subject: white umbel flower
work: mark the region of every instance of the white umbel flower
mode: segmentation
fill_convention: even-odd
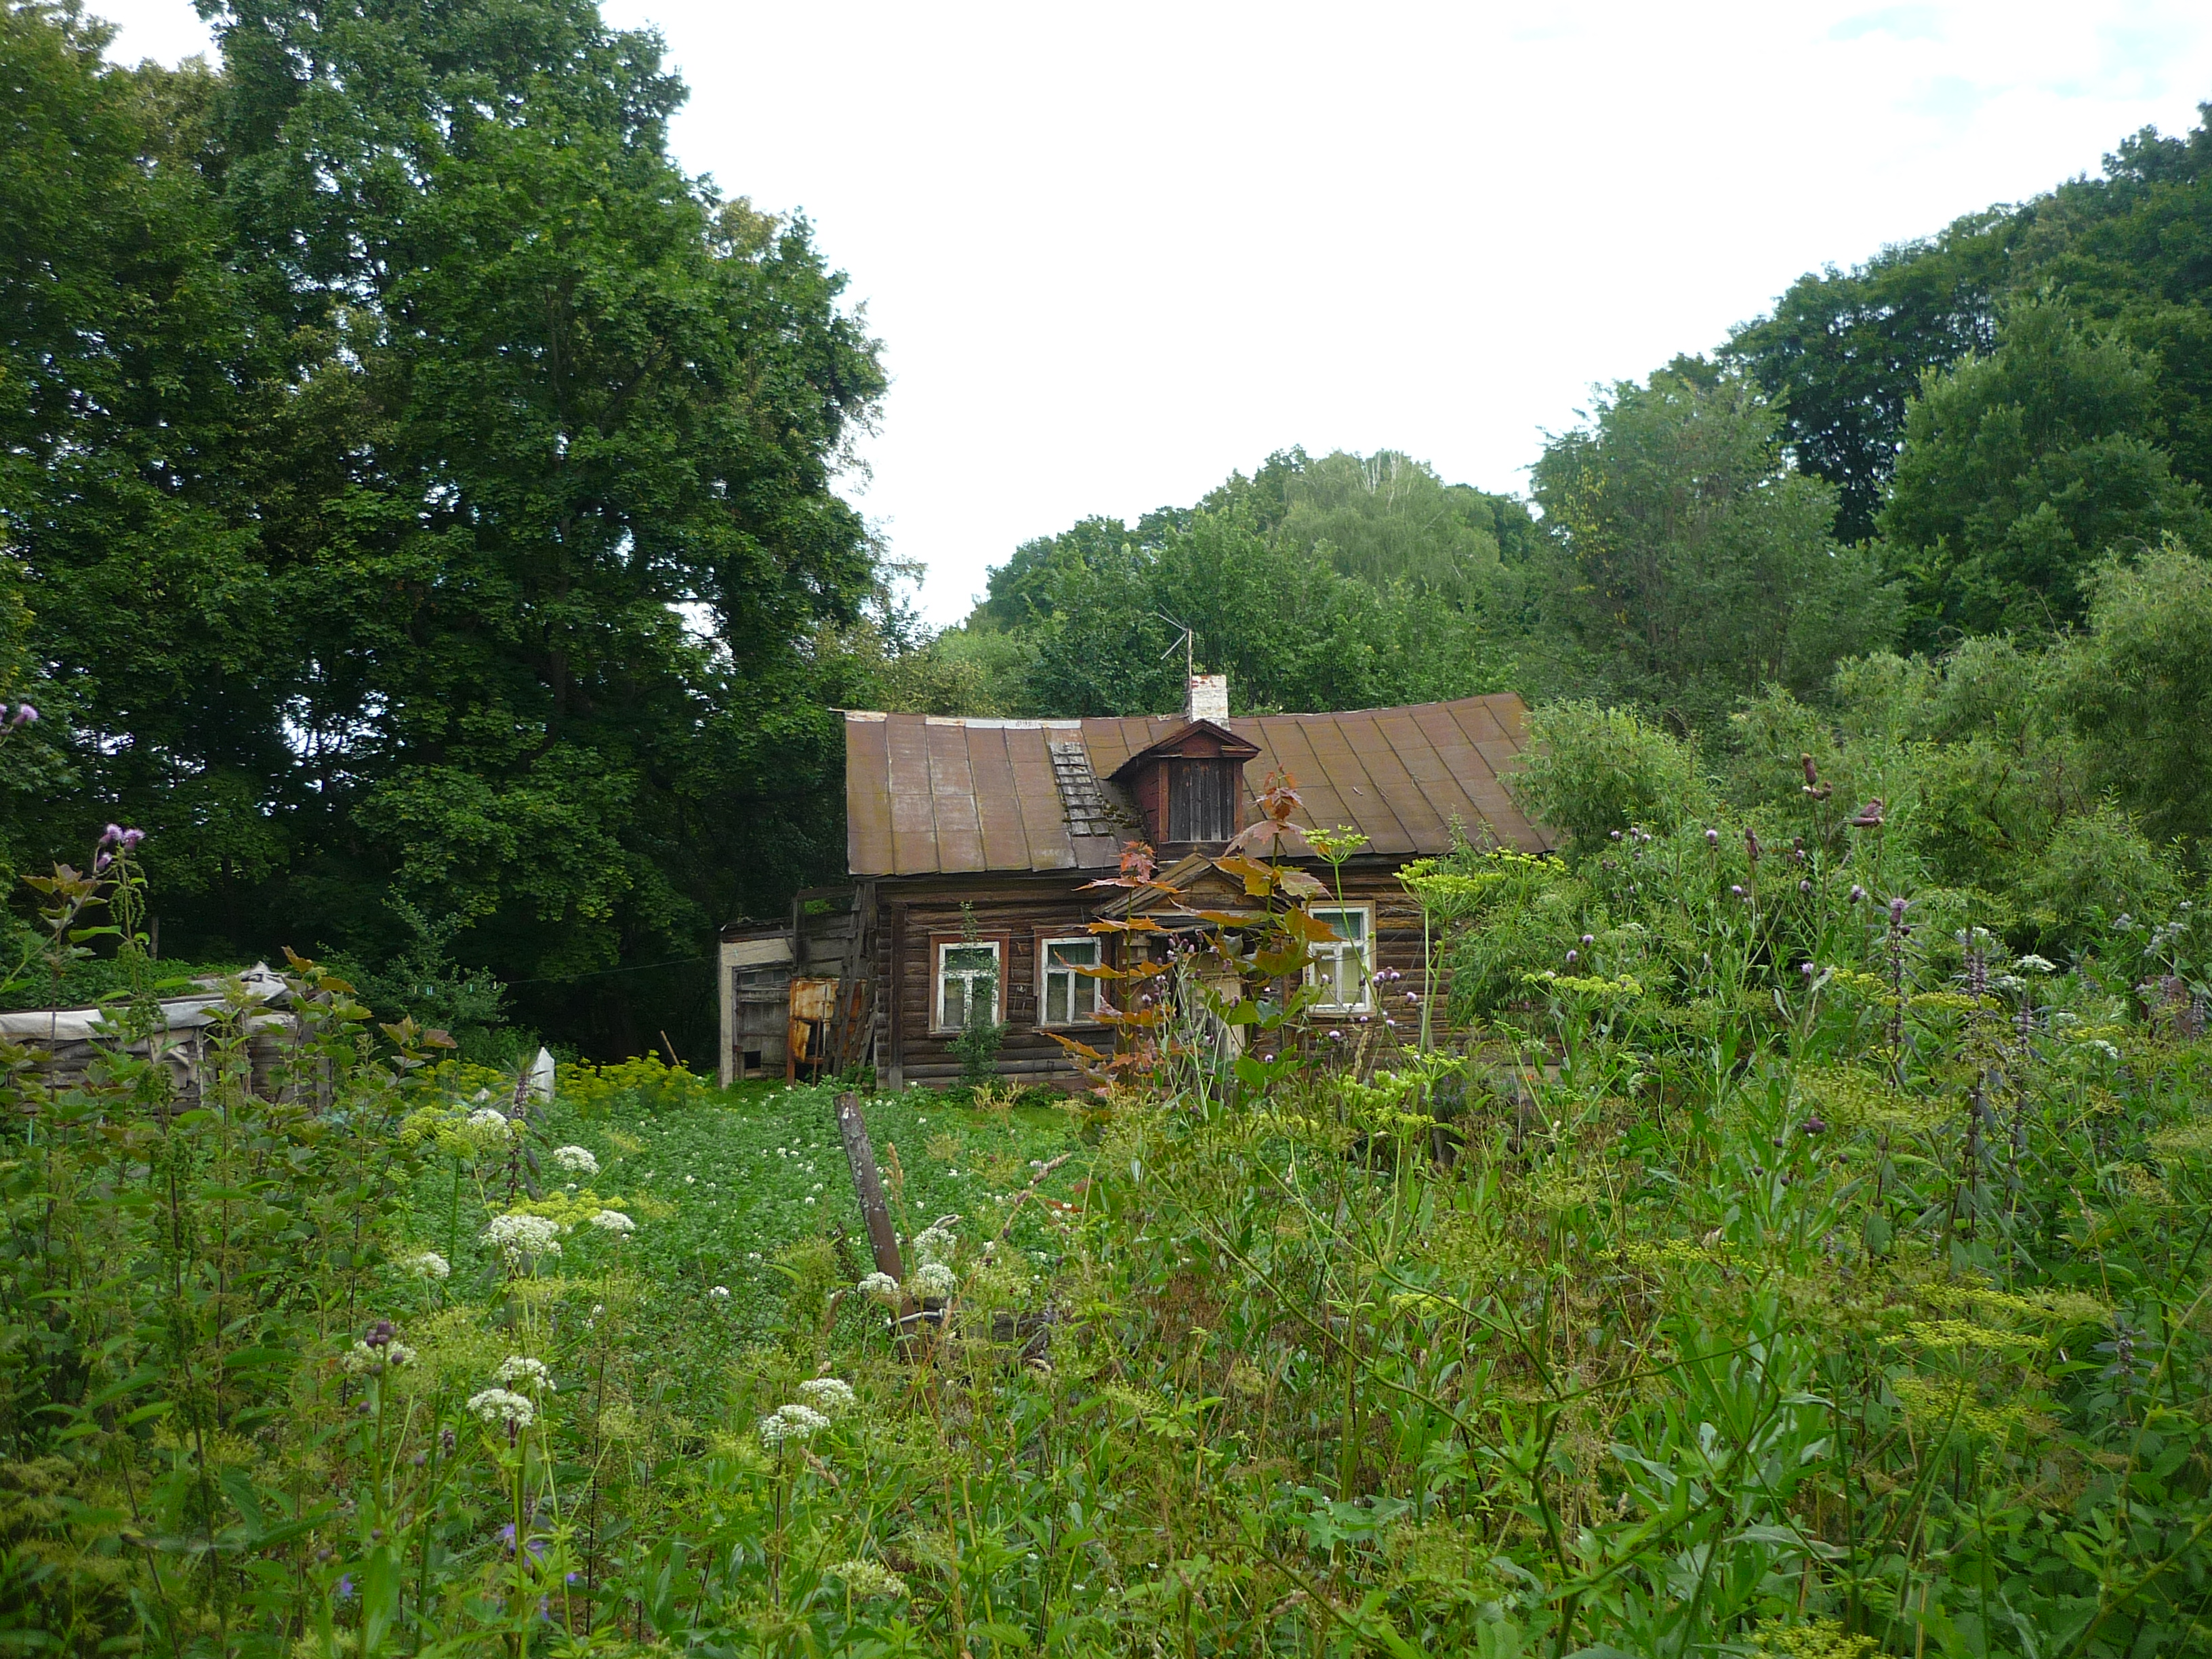
[[[539,1359],[523,1356],[511,1356],[502,1363],[495,1374],[498,1382],[510,1385],[520,1383],[533,1391],[542,1389],[547,1392],[557,1392],[548,1367]]]
[[[450,1277],[450,1264],[445,1257],[434,1251],[424,1250],[404,1259],[400,1264],[411,1276],[431,1281],[443,1281]]]
[[[860,1292],[870,1298],[889,1305],[895,1305],[899,1298],[899,1284],[891,1275],[878,1271],[871,1273],[860,1280],[857,1287]]]
[[[760,1420],[759,1431],[763,1443],[769,1448],[777,1448],[787,1441],[803,1442],[830,1425],[830,1419],[808,1406],[793,1403],[782,1406]]]
[[[484,1242],[501,1249],[510,1265],[519,1265],[530,1257],[560,1255],[557,1224],[549,1218],[519,1212],[512,1212],[494,1217],[483,1237]]]
[[[488,1425],[504,1425],[514,1431],[529,1428],[534,1420],[537,1408],[529,1398],[504,1389],[495,1388],[480,1391],[467,1401],[467,1410]]]
[[[590,1218],[590,1224],[601,1230],[619,1236],[625,1236],[635,1231],[635,1223],[626,1214],[617,1210],[605,1209],[595,1212]]]
[[[945,1300],[953,1297],[957,1289],[957,1279],[951,1268],[939,1262],[930,1261],[920,1267],[914,1275],[913,1283],[919,1296],[924,1299]]]
[[[902,1598],[908,1592],[904,1578],[872,1560],[854,1559],[834,1564],[824,1570],[827,1575],[842,1579],[854,1596],[864,1599],[878,1596]]]
[[[851,1386],[839,1378],[825,1376],[809,1379],[799,1382],[797,1391],[814,1407],[831,1415],[850,1409],[856,1404],[856,1396]]]
[[[932,1264],[948,1261],[957,1248],[957,1236],[940,1224],[933,1224],[915,1237],[912,1243],[915,1252],[923,1263]]]
[[[550,1154],[551,1162],[564,1173],[581,1177],[594,1176],[599,1172],[599,1164],[594,1154],[584,1146],[571,1145],[556,1148]]]
[[[515,1125],[501,1110],[487,1105],[472,1111],[460,1127],[462,1134],[480,1152],[495,1152],[506,1148],[514,1139]]]

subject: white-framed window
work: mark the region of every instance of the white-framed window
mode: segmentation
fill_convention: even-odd
[[[956,941],[938,945],[937,981],[937,1025],[940,1030],[957,1032],[974,1023],[996,1023],[1000,1018],[1000,952],[997,940],[975,942]]]
[[[1045,939],[1038,942],[1042,981],[1040,994],[1040,1024],[1046,1027],[1097,1024],[1098,981],[1074,969],[1101,966],[1100,941],[1095,936]]]
[[[1322,988],[1318,1008],[1335,1012],[1367,1012],[1372,1006],[1371,959],[1372,909],[1366,905],[1311,908],[1312,916],[1330,927],[1336,936],[1332,940],[1309,944],[1308,982]]]

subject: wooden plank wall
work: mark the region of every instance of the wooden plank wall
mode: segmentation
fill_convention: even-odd
[[[1073,1087],[1079,1079],[1061,1048],[1038,1028],[1036,940],[1042,930],[1079,935],[1112,890],[1083,892],[1068,872],[1038,876],[993,875],[882,880],[875,884],[872,934],[878,986],[874,1048],[878,1074],[888,1086],[957,1081],[963,1069],[948,1037],[931,1031],[934,983],[933,942],[962,933],[963,901],[970,906],[979,936],[1003,940],[1001,1011],[1008,1028],[999,1054],[998,1073],[1008,1079]],[[1342,872],[1343,899],[1375,905],[1376,969],[1396,968],[1405,978],[1383,988],[1389,994],[1379,1016],[1396,1018],[1402,1032],[1418,1024],[1418,1007],[1403,1000],[1403,993],[1422,988],[1421,914],[1395,878],[1397,860],[1350,862]],[[1103,1028],[1086,1028],[1068,1033],[1103,1048],[1110,1034]],[[1336,879],[1323,867],[1314,872],[1336,892]],[[1440,1002],[1447,988],[1440,974],[1437,992]]]

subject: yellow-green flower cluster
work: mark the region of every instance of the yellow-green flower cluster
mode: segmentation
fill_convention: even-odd
[[[561,1098],[588,1116],[604,1110],[617,1097],[639,1095],[662,1105],[690,1105],[702,1100],[713,1085],[681,1065],[672,1066],[653,1055],[602,1064],[580,1060],[561,1067],[556,1085]]]

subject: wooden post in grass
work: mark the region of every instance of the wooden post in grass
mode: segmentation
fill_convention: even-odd
[[[848,1091],[837,1096],[837,1123],[869,1236],[875,1268],[902,1284],[905,1277],[898,1243],[857,1093]]]
[[[838,1127],[868,1232],[875,1268],[903,1285],[905,1276],[899,1247],[857,1093],[847,1091],[837,1097]],[[902,1290],[894,1325],[895,1350],[902,1358],[912,1361],[928,1350],[927,1340],[933,1316],[919,1308]]]

